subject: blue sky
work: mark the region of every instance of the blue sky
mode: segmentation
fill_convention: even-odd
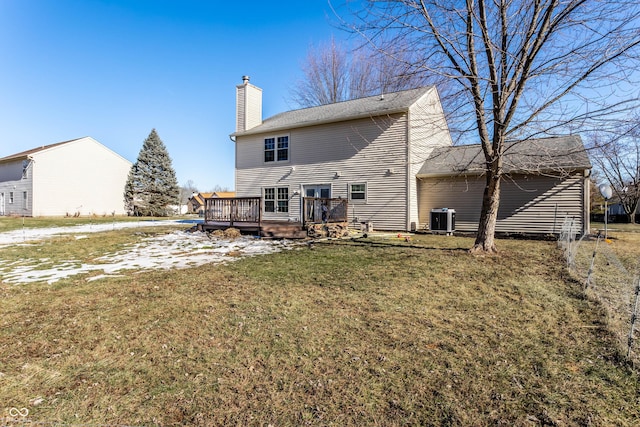
[[[334,26],[336,20],[327,0],[278,1],[112,0],[0,0],[0,157],[48,144],[89,135],[130,161],[135,161],[145,138],[154,127],[167,147],[180,185],[191,179],[202,192],[218,185],[234,189],[234,147],[228,136],[235,130],[235,87],[244,75],[250,75],[252,83],[263,89],[263,116],[267,117],[294,108],[287,100],[291,86],[301,77],[301,66],[310,45],[326,42],[333,36],[339,39],[349,36]]]

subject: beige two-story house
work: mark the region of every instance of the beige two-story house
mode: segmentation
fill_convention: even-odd
[[[453,146],[436,87],[426,87],[285,112],[262,120],[262,90],[245,79],[236,88],[236,130],[231,136],[236,148],[235,186],[237,197],[261,197],[261,218],[267,220],[301,222],[304,197],[339,198],[348,200],[348,220],[352,223],[368,223],[378,230],[410,231],[431,230],[431,211],[445,208],[455,212],[456,231],[477,231],[484,187],[483,158],[479,145]],[[558,233],[567,218],[575,221],[575,227],[581,232],[588,232],[588,177],[591,166],[579,136],[571,136],[514,142],[507,149],[506,170],[497,230],[506,233]]]
[[[419,227],[417,174],[425,160],[434,148],[452,144],[435,86],[427,87],[287,112],[262,120],[262,91],[245,78],[242,84],[237,86],[237,115],[236,132],[232,134],[236,149],[236,165],[235,184],[237,197],[262,196],[263,220],[301,221],[302,197],[342,198],[348,200],[349,221],[370,223],[378,230],[410,230]]]

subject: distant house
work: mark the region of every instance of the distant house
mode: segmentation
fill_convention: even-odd
[[[621,202],[616,202],[614,201],[613,203],[609,204],[607,209],[608,213],[609,216],[613,216],[617,217],[622,216],[627,216],[624,207]],[[636,214],[640,213],[640,206],[639,206],[635,213]]]
[[[608,221],[613,222],[625,222],[629,221],[629,217],[625,211],[625,209],[618,196],[614,195],[611,200],[608,201],[607,211],[608,217]],[[636,210],[633,216],[633,222],[640,222],[640,204]],[[599,217],[600,222],[604,220],[604,218],[600,219]]]
[[[261,220],[299,222],[305,217],[303,197],[347,200],[349,222],[372,224],[374,229],[401,231],[430,230],[430,209],[449,207],[457,211],[456,230],[477,231],[484,181],[479,146],[453,147],[436,87],[426,87],[286,112],[262,120],[262,91],[246,78],[236,88],[236,130],[230,137],[235,141],[236,157],[235,185],[237,197],[260,197]],[[507,163],[508,175],[503,183],[502,202],[499,214],[499,231],[514,233],[558,233],[565,216],[575,217],[583,231],[587,229],[588,183],[586,177],[590,164],[578,137],[566,137],[515,143],[508,149]]]
[[[125,215],[124,198],[124,188],[131,166],[130,162],[90,137],[82,138],[43,146],[19,153],[0,158],[0,215],[37,216]]]
[[[204,211],[204,207],[205,199],[211,197],[212,193],[193,193],[191,197],[189,197],[188,203],[189,209],[189,213],[201,213]]]
[[[210,198],[231,198],[235,197],[235,192],[221,191],[217,192],[206,192],[194,193],[189,199],[188,205],[189,207],[189,213],[203,214],[205,205],[205,199]]]

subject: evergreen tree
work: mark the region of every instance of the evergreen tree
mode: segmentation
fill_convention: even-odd
[[[174,169],[166,147],[154,128],[145,140],[136,161],[132,166],[124,190],[125,203],[129,211],[135,215],[152,216],[166,216],[170,214],[169,206],[178,204],[179,189]]]

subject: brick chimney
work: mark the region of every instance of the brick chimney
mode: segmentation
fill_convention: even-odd
[[[259,88],[249,83],[249,76],[242,76],[243,83],[236,86],[236,132],[242,132],[250,129],[262,123],[262,89]]]

